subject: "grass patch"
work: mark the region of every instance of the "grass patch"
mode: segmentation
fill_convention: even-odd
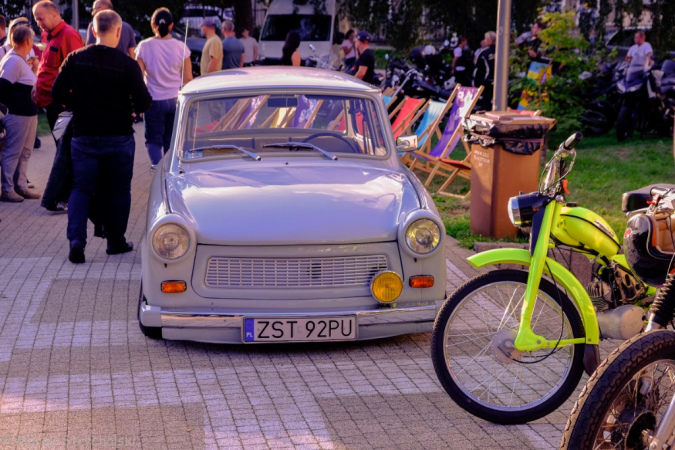
[[[651,184],[662,183],[671,183],[675,176],[675,165],[673,161],[673,140],[651,137],[635,138],[629,142],[617,142],[613,136],[587,137],[577,148],[577,160],[568,179],[570,193],[567,197],[569,201],[574,201],[600,215],[608,221],[621,240],[626,223],[625,215],[621,210],[622,193]],[[495,239],[471,234],[469,227],[469,211],[470,201],[433,195],[435,201],[446,227],[447,234],[457,239],[463,247],[472,248],[475,241],[496,241]],[[465,193],[469,188],[468,180],[456,180],[448,191],[456,193]],[[430,192],[436,192],[444,180],[438,176],[429,187]],[[464,153],[461,144],[452,154],[453,159],[463,159]],[[415,171],[422,181],[426,181],[426,173],[419,171]],[[549,150],[549,158],[554,154]],[[521,239],[515,242],[525,242]]]
[[[51,133],[47,119],[46,115],[41,111],[40,111],[38,115],[38,119],[37,132],[38,136],[42,137],[43,136],[50,135]]]

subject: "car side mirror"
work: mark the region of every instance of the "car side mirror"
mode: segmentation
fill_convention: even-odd
[[[402,152],[407,152],[416,151],[418,148],[418,135],[409,135],[407,136],[402,136],[398,137],[396,141],[397,151]]]

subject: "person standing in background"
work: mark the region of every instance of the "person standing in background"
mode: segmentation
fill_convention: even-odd
[[[244,28],[242,31],[242,37],[240,40],[244,47],[244,67],[249,67],[253,65],[258,58],[258,44],[255,38],[251,37],[248,29]]]
[[[73,111],[72,126],[73,135],[71,148],[73,171],[73,187],[69,199],[67,236],[70,243],[69,261],[76,264],[85,263],[84,249],[87,241],[87,224],[92,197],[101,177],[105,185],[105,193],[98,201],[102,202],[103,222],[107,244],[106,254],[111,255],[126,253],[133,249],[133,243],[126,241],[125,236],[131,204],[131,186],[135,149],[132,111],[143,112],[150,106],[152,99],[143,79],[139,64],[127,55],[117,50],[123,27],[120,15],[110,10],[98,12],[94,19],[94,31],[96,43],[74,52],[67,57],[53,86],[52,94],[55,100],[66,104]]]
[[[1,15],[0,16],[0,46],[3,46],[7,44],[7,24],[5,16]]]
[[[481,110],[488,111],[492,109],[495,53],[496,33],[492,31],[485,33],[485,41],[486,47],[479,55],[474,74],[474,83],[475,87],[482,86],[484,87],[481,97],[478,103]]]
[[[72,52],[83,46],[82,39],[78,32],[63,20],[56,5],[48,0],[42,0],[34,5],[32,11],[38,26],[43,30],[42,39],[48,45],[43,53],[38,67],[36,88],[33,94],[33,98],[38,108],[45,108],[46,114],[50,129],[53,130],[59,114],[65,110],[63,105],[52,101],[51,92],[54,81],[65,58]]]
[[[34,32],[27,26],[15,26],[12,30],[10,41],[13,48],[0,60],[0,102],[6,106],[9,112],[2,120],[6,130],[5,147],[2,152],[0,184],[1,188],[0,200],[14,203],[21,202],[25,199],[39,199],[42,195],[29,190],[26,176],[28,163],[34,147],[34,141],[37,128],[37,119],[38,109],[30,97],[37,80],[35,75],[25,60],[32,49]]]
[[[190,51],[184,43],[172,37],[170,33],[173,28],[173,16],[167,8],[159,8],[152,14],[151,25],[155,36],[144,40],[137,45],[136,52],[136,58],[143,74],[149,91],[152,97],[152,104],[145,114],[146,129],[145,133],[146,145],[151,162],[151,170],[154,170],[164,154],[169,150],[176,110],[178,93],[182,85],[192,80],[192,67],[190,59]]]
[[[344,54],[343,62],[346,69],[350,69],[356,61],[356,46],[354,30],[353,29],[349,29],[346,34],[344,40],[341,45],[341,48]]]
[[[466,37],[460,36],[458,39],[458,46],[453,50],[452,73],[455,78],[456,82],[464,86],[470,86],[471,80],[469,74],[473,66],[471,53],[468,47],[468,41]]]
[[[122,29],[119,43],[117,49],[135,59],[135,48],[137,44],[135,34],[132,27],[127,22],[122,22]],[[111,0],[97,0],[93,3],[92,10],[92,18],[99,12],[106,10],[113,10],[113,5]],[[96,39],[93,30],[93,20],[88,26],[87,32],[86,45],[91,45],[96,43]]]
[[[374,83],[374,77],[375,73],[374,69],[375,65],[375,56],[372,50],[370,50],[369,45],[371,38],[368,32],[362,31],[356,35],[357,47],[357,52],[359,56],[355,63],[355,71],[354,76],[363,81],[369,83]]]
[[[210,18],[205,18],[201,26],[202,33],[206,39],[202,52],[200,63],[200,73],[202,76],[213,72],[220,71],[222,67],[223,53],[223,49],[222,42],[216,33],[216,24],[214,20]]]
[[[651,57],[653,53],[653,49],[649,42],[646,42],[646,34],[642,30],[635,33],[633,46],[631,46],[627,54],[626,59],[630,66],[637,65],[635,66],[648,67],[651,63]]]
[[[235,36],[234,26],[233,22],[229,20],[225,20],[222,25],[223,39],[222,43],[223,49],[223,58],[222,69],[225,70],[243,67],[245,55],[244,54],[244,46]]]
[[[281,65],[288,66],[301,66],[302,62],[301,54],[298,48],[301,42],[301,38],[300,34],[296,31],[290,31],[287,35],[286,40],[282,49]]]

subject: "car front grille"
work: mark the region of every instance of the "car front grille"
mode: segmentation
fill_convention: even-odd
[[[338,257],[330,258],[240,258],[216,256],[209,258],[208,262],[205,282],[207,286],[218,288],[289,288],[322,287],[368,286],[374,275],[388,268],[387,260],[384,255]]]

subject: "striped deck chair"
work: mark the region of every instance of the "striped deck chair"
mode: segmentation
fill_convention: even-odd
[[[418,151],[406,153],[412,163],[418,153],[425,157],[429,151],[433,135],[436,134],[440,139],[442,135],[439,130],[441,121],[451,107],[457,94],[458,90],[461,86],[457,85],[446,102],[430,101],[426,110],[415,132],[418,137]]]
[[[416,161],[416,154],[421,154],[426,155],[431,144],[431,137],[438,128],[440,123],[445,115],[452,105],[455,95],[456,87],[447,102],[430,101],[414,133],[418,138],[418,150],[411,152],[406,152],[401,155],[401,161],[407,165],[414,166]]]
[[[461,140],[462,128],[462,121],[469,116],[480,96],[483,88],[463,87],[457,87],[455,98],[444,130],[435,146],[428,152],[415,152],[415,163],[411,164],[411,169],[417,168],[429,173],[424,185],[428,187],[437,175],[443,175],[453,180],[457,176],[463,176],[470,172],[470,165],[466,168],[464,163],[468,164],[470,153],[468,146]],[[455,148],[460,141],[464,144],[467,154],[466,160],[458,161],[459,167],[444,162]],[[417,163],[421,167],[416,167]]]
[[[395,139],[404,134],[407,134],[412,126],[424,113],[428,105],[428,99],[419,99],[408,97],[406,97],[392,114],[398,113],[392,125],[393,134]]]

